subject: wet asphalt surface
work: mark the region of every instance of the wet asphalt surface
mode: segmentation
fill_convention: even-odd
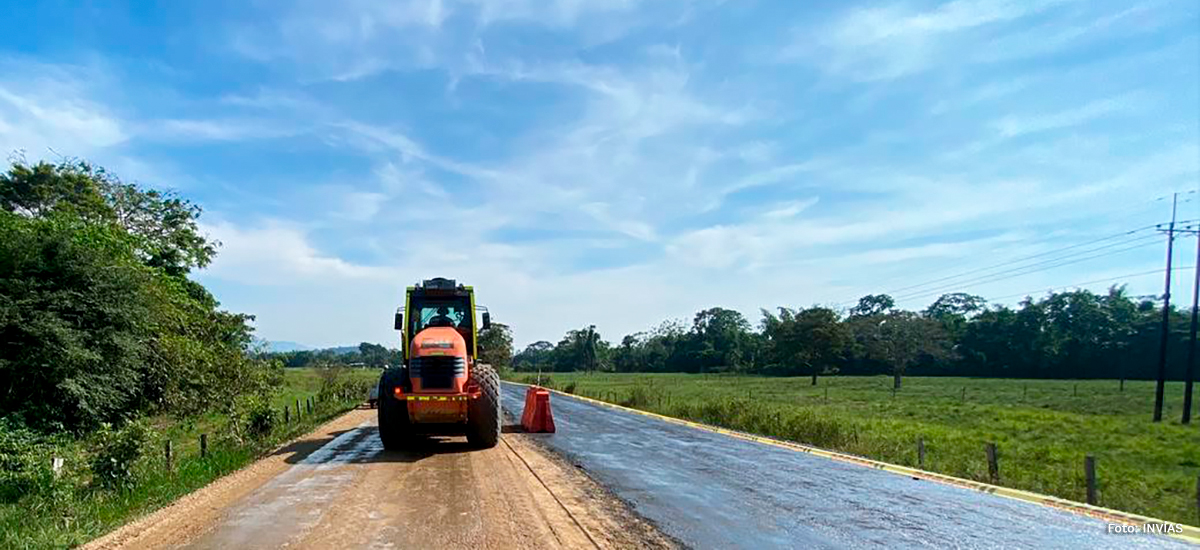
[[[1174,539],[1157,535],[1109,534],[1103,521],[1044,506],[819,457],[606,407],[554,393],[551,398],[557,434],[542,436],[541,441],[576,464],[671,536],[694,548],[1122,548],[1198,548]],[[524,406],[525,386],[504,383],[503,408],[518,415]]]

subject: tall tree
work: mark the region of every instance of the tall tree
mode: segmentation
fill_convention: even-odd
[[[778,317],[764,310],[763,331],[776,364],[800,366],[811,375],[813,385],[817,384],[817,376],[822,370],[835,368],[834,364],[841,359],[853,341],[849,327],[841,322],[837,313],[829,308],[813,307],[794,312],[786,308],[780,308]],[[785,367],[784,372],[792,371]]]
[[[692,333],[697,361],[706,370],[714,368],[724,368],[736,371],[741,370],[749,350],[749,338],[750,324],[740,312],[720,307],[714,307],[698,312],[693,319]]]
[[[511,329],[507,324],[492,322],[488,329],[480,331],[478,344],[480,357],[483,362],[490,364],[498,370],[506,371],[512,368],[513,358],[513,341]]]
[[[849,315],[853,317],[869,317],[884,314],[893,309],[895,305],[894,299],[890,296],[886,294],[880,294],[876,295],[867,295],[860,298],[857,304],[849,311]]]

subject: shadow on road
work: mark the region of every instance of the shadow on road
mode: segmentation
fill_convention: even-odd
[[[285,462],[289,464],[295,464],[303,460],[317,450],[331,442],[338,436],[351,430],[339,430],[319,438],[301,441],[295,441],[270,453],[269,456],[289,455],[285,458]]]
[[[437,455],[475,452],[483,450],[469,444],[464,437],[433,434],[414,434],[405,449],[400,451],[392,451],[384,450],[379,442],[378,426],[363,427],[347,447],[361,448],[363,443],[369,443],[370,452],[360,453],[353,453],[339,462],[355,464],[388,462],[393,463],[413,463]]]

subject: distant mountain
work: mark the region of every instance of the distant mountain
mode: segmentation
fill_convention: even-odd
[[[359,346],[355,345],[356,346],[344,346],[329,348],[324,348],[336,354],[341,355],[359,351]]]
[[[304,351],[313,350],[314,348],[299,343],[288,341],[265,341],[266,347],[269,352],[274,352],[279,353],[283,352]]]

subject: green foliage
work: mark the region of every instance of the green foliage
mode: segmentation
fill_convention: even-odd
[[[281,422],[280,413],[272,403],[270,399],[262,395],[255,395],[244,395],[239,398],[228,423],[229,433],[234,440],[241,442],[248,440],[260,440],[272,434]]]
[[[512,369],[513,343],[510,326],[493,321],[488,329],[480,331],[478,345],[480,358],[482,362],[490,364],[500,372]]]
[[[888,295],[867,295],[845,314],[825,307],[777,308],[778,314],[763,309],[760,330],[752,330],[739,313],[719,307],[698,311],[690,327],[678,321],[667,321],[650,331],[625,335],[615,347],[600,338],[587,345],[589,334],[595,335],[594,327],[569,331],[557,345],[535,341],[512,358],[515,371],[611,370],[618,372],[733,372],[770,375],[825,374],[871,375],[892,374],[897,388],[903,375],[983,376],[987,377],[1148,379],[1155,376],[1160,333],[1160,305],[1148,299],[1129,297],[1122,287],[1114,287],[1105,295],[1084,290],[1050,293],[1040,299],[1027,298],[1017,307],[987,306],[981,297],[960,293],[944,295],[921,313],[897,309]],[[1181,379],[1185,365],[1188,316],[1177,308],[1171,310],[1168,344],[1168,378]],[[593,347],[595,356],[585,355]]]
[[[815,376],[823,372],[836,369],[833,365],[842,360],[853,344],[853,335],[847,324],[841,322],[837,313],[829,308],[814,307],[795,311],[780,307],[778,317],[764,310],[762,326],[766,344],[767,360],[772,362],[768,370],[777,374],[798,374],[807,373]]]
[[[41,431],[70,430],[81,434],[105,422],[119,424],[146,412],[165,411],[191,416],[212,408],[232,409],[234,395],[264,392],[279,379],[272,363],[248,359],[244,352],[250,341],[249,316],[225,312],[204,288],[186,277],[190,269],[207,265],[217,246],[198,233],[199,208],[176,196],[127,184],[83,162],[28,165],[17,161],[0,178],[0,389],[0,417],[11,416]]]
[[[27,495],[47,493],[54,481],[49,458],[53,456],[54,442],[43,435],[19,425],[8,419],[0,419],[0,503],[11,503]]]
[[[265,453],[276,452],[279,444],[304,433],[353,407],[355,403],[347,401],[322,401],[314,412],[286,425],[278,424],[271,433],[258,438],[245,437],[242,441],[219,435],[231,433],[233,418],[224,413],[210,412],[196,418],[180,419],[161,414],[151,419],[155,434],[144,456],[133,463],[131,481],[118,490],[108,490],[93,484],[94,477],[90,470],[94,438],[75,439],[62,434],[51,436],[32,430],[21,430],[10,421],[0,420],[0,464],[11,464],[11,448],[18,448],[24,462],[37,469],[35,483],[23,485],[19,492],[3,482],[10,477],[0,470],[0,493],[12,491],[17,495],[10,501],[0,500],[0,548],[61,548],[76,547],[137,517],[144,515],[244,466]],[[320,383],[319,375],[311,369],[289,369],[284,376],[284,386],[276,388],[270,397],[273,409],[314,394]],[[173,469],[167,470],[160,451],[164,437],[174,442]],[[65,457],[66,465],[57,478],[50,473],[48,457]],[[198,439],[202,432],[210,435],[207,457],[200,458]],[[354,369],[351,377],[377,379],[378,370]]]
[[[94,486],[107,489],[121,489],[129,487],[134,481],[134,464],[144,455],[150,440],[150,431],[145,422],[138,421],[128,423],[116,430],[107,424],[102,424],[92,435],[93,452],[90,463]]]
[[[378,383],[378,379],[375,375],[369,378],[355,375],[354,370],[343,367],[335,366],[317,369],[321,380],[319,395],[322,401],[329,401],[333,400],[340,401],[353,398],[364,399],[370,388]]]
[[[379,345],[363,342],[358,345],[357,349],[333,348],[317,350],[307,350],[287,352],[266,352],[257,354],[259,358],[279,361],[287,368],[293,368],[362,365],[376,368],[380,368],[386,365],[399,365],[402,361],[402,351],[395,349],[389,349]]]

